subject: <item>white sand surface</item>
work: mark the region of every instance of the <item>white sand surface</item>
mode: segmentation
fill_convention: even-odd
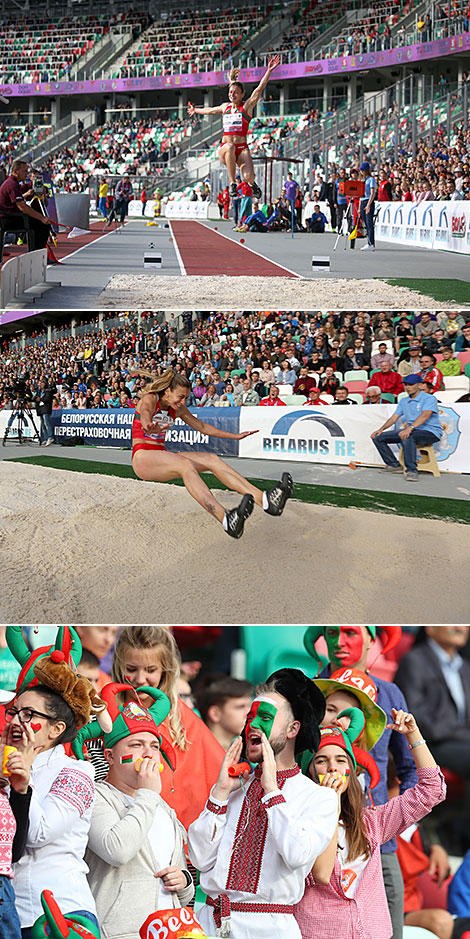
[[[269,517],[256,507],[240,540],[235,541],[179,487],[5,462],[0,465],[0,622],[41,623],[115,623],[364,622],[468,622],[468,593],[463,572],[468,568],[469,527],[465,525],[379,514],[291,501],[280,519]],[[214,493],[227,507],[235,505],[239,497],[230,492]]]
[[[434,299],[404,287],[390,285],[374,279],[331,279],[327,273],[315,278],[200,276],[121,275],[116,273],[110,280],[98,298],[97,308],[102,309],[225,309],[317,309],[328,308],[337,309],[433,309],[436,304]],[[456,305],[448,301],[447,305],[450,309]]]

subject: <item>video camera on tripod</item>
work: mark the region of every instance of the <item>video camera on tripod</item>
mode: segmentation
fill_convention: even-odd
[[[6,441],[9,436],[17,436],[19,444],[22,444],[26,438],[24,431],[30,422],[33,432],[31,436],[27,438],[29,442],[37,440],[40,445],[40,435],[34,420],[32,409],[33,399],[30,390],[27,385],[29,374],[27,371],[14,378],[9,389],[14,401],[14,406],[5,429],[2,445],[6,446]],[[12,426],[16,423],[16,429]]]

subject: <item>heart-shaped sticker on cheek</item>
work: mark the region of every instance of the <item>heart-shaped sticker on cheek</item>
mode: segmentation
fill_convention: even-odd
[[[31,722],[30,726],[34,733],[36,733],[41,729],[42,725],[39,723],[33,723]]]

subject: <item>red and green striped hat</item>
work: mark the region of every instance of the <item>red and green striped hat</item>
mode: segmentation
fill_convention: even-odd
[[[40,683],[34,672],[34,666],[40,659],[50,655],[53,660],[55,655],[58,661],[65,661],[75,673],[82,654],[82,645],[79,637],[73,627],[67,626],[59,626],[55,644],[38,648],[31,652],[23,636],[21,625],[14,624],[6,626],[6,638],[9,649],[20,665],[21,669],[17,682],[16,691],[17,696],[27,689]]]

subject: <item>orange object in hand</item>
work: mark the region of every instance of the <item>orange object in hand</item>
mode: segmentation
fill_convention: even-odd
[[[247,762],[242,762],[228,767],[228,775],[233,778],[234,777],[242,776],[244,772],[251,772],[251,765]]]
[[[2,772],[3,776],[10,776],[11,774],[7,766],[7,762],[9,757],[12,752],[17,752],[17,748],[12,746],[5,746],[4,748],[2,766]]]

